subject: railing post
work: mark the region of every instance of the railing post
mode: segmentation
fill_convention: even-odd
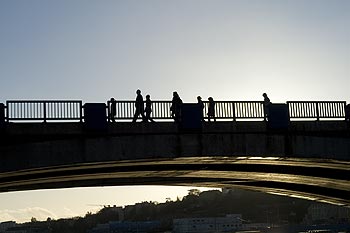
[[[236,115],[235,106],[235,102],[232,102],[232,106],[233,116],[233,121],[236,121]]]
[[[5,118],[6,116],[6,121],[9,122],[9,109],[8,105],[9,107],[8,102],[7,100],[6,103],[5,109],[6,113]]]
[[[48,122],[47,121],[47,117],[46,108],[46,102],[43,102],[43,109],[44,119],[44,123]]]
[[[80,101],[79,104],[79,112],[80,110],[79,114],[80,122],[84,121],[83,120],[83,110],[82,101]]]
[[[111,122],[112,120],[112,118],[110,108],[110,101],[107,101],[106,109],[107,111],[107,122]]]
[[[316,102],[316,111],[317,121],[321,120],[320,119],[319,112],[319,104],[320,103]]]

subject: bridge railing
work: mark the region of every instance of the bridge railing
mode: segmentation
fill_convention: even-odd
[[[228,119],[232,120],[241,119],[264,119],[264,115],[263,102],[261,101],[215,101],[215,119]],[[135,101],[116,101],[116,111],[115,120],[129,120],[133,118],[135,111]],[[172,119],[170,109],[171,105],[171,101],[152,101],[152,111],[151,118],[156,119],[168,120]],[[204,118],[207,119],[207,114],[209,102],[207,101],[203,101],[204,106],[203,113]],[[108,108],[108,118],[111,119],[111,103],[109,100],[107,104]]]
[[[327,119],[336,118],[340,118],[344,119],[345,117],[346,101],[288,101],[287,103],[289,111],[289,115],[290,119],[303,119],[312,118],[318,120],[322,118]]]
[[[45,122],[49,120],[66,120],[81,121],[83,120],[82,107],[82,100],[10,100],[6,102],[6,117],[7,121],[14,121],[12,120],[22,121],[20,120],[27,121],[31,120],[34,121],[39,120]]]
[[[215,104],[215,118],[218,119],[230,119],[234,120],[239,119],[264,119],[264,112],[263,101],[216,101]],[[209,102],[207,101],[203,101],[204,105],[204,111],[203,113],[206,119],[208,108]]]
[[[7,121],[59,121],[63,120],[74,121],[84,121],[82,100],[10,100],[6,101],[5,110],[6,114],[5,117]],[[346,115],[346,101],[287,101],[290,119],[345,119]],[[221,120],[254,119],[259,119],[264,120],[265,118],[263,101],[215,101],[215,118]],[[151,116],[153,119],[166,120],[172,120],[170,109],[171,105],[171,101],[152,101],[152,112]],[[116,120],[129,120],[133,119],[135,108],[135,101],[116,101]],[[204,105],[203,114],[204,118],[207,119],[208,101],[203,101]],[[107,115],[110,120],[110,112],[111,102],[107,101]]]

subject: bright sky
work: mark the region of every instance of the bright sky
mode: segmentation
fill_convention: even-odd
[[[185,102],[195,102],[197,94],[205,98],[212,96],[217,100],[262,100],[262,93],[267,92],[272,102],[284,102],[288,100],[350,100],[350,0],[175,0],[122,1],[114,0],[30,0],[1,0],[0,5],[0,102],[12,99],[80,99],[86,102],[103,102],[110,98],[134,100],[136,89],[141,89],[144,95],[150,94],[153,100],[170,100],[175,89]],[[156,196],[145,197],[151,190],[160,193],[156,186],[146,189],[122,187],[124,188],[75,189],[62,191],[38,191],[0,194],[0,221],[11,220],[8,216],[19,222],[22,212],[36,213],[51,212],[53,217],[70,216],[69,213],[84,214],[82,205],[93,204],[124,204],[144,200],[155,200]],[[166,197],[177,194],[172,188],[162,189],[163,195],[158,201],[164,201]],[[188,188],[179,189],[179,196],[187,194]],[[83,200],[78,208],[78,202],[76,196]]]

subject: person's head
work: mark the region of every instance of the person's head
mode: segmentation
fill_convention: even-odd
[[[115,101],[115,99],[113,97],[109,100],[111,101]]]
[[[178,93],[175,91],[174,90],[173,95],[174,97],[178,97]]]
[[[148,95],[150,94],[146,95],[146,99],[150,99],[150,95]]]
[[[136,92],[136,94],[141,94],[141,91],[138,89]]]
[[[267,97],[267,94],[265,93],[262,94],[263,97]]]
[[[213,98],[211,97],[208,98],[209,101],[213,101]]]
[[[201,96],[197,96],[197,100],[200,101],[202,100]]]

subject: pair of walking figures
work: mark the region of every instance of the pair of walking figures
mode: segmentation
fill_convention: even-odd
[[[146,95],[146,99],[145,103],[146,105],[144,108],[144,102],[143,97],[140,90],[138,89],[136,92],[137,95],[135,103],[135,111],[134,116],[132,122],[136,122],[136,121],[140,114],[143,122],[153,122],[155,121],[151,118],[152,106],[152,102],[150,98],[150,95]],[[114,122],[115,122],[116,110],[116,100],[113,98],[112,97],[110,101],[111,105],[111,113],[110,111],[111,117],[111,121]]]

